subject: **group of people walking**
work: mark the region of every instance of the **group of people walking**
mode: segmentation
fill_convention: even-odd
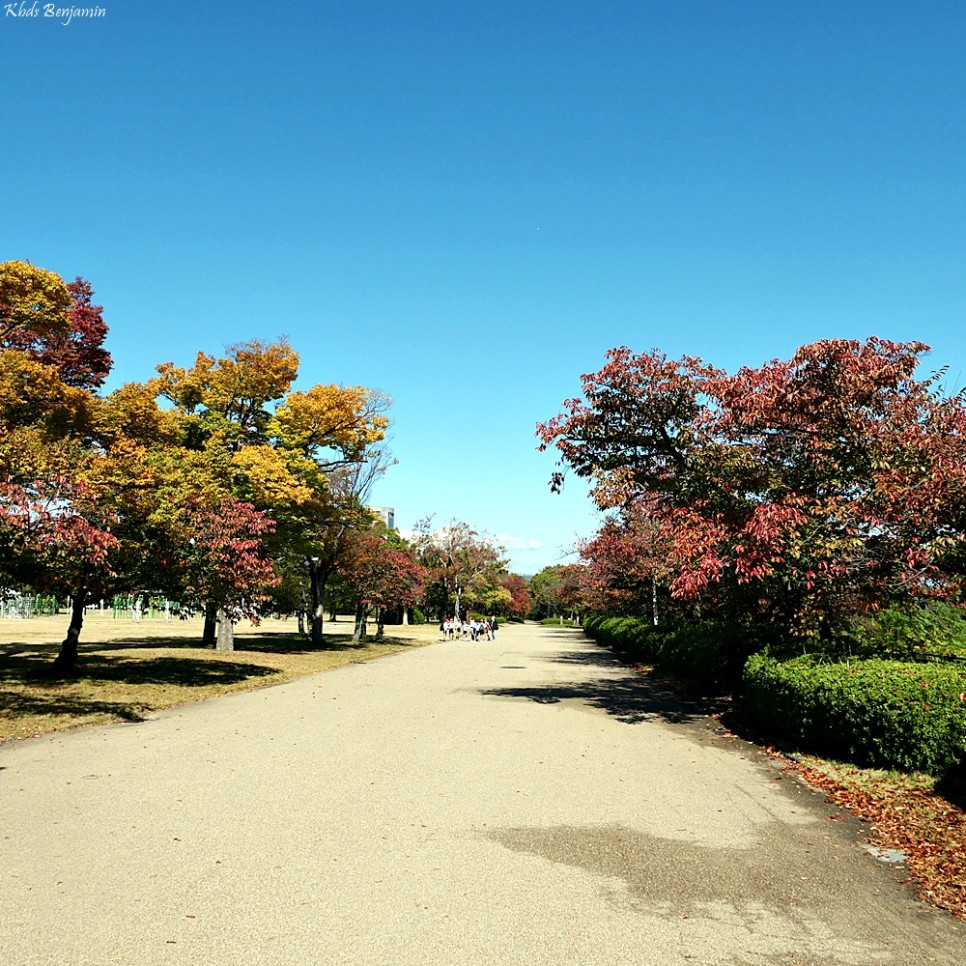
[[[495,641],[499,625],[496,615],[486,619],[478,620],[474,618],[470,620],[453,618],[445,618],[440,625],[440,630],[446,640],[468,640],[475,641],[484,640]]]

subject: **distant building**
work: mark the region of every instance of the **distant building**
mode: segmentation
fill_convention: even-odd
[[[371,506],[367,508],[374,514],[390,529],[395,529],[394,514],[394,508],[390,507],[383,507]]]

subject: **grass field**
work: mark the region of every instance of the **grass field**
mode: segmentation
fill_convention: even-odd
[[[0,741],[30,737],[91,724],[142,720],[163,709],[232,692],[283,682],[297,677],[395,653],[438,640],[438,628],[433,625],[387,627],[383,643],[354,644],[351,640],[352,625],[348,618],[325,626],[325,648],[316,648],[298,635],[295,621],[267,620],[255,628],[244,621],[236,627],[235,653],[222,654],[200,646],[202,619],[181,621],[113,619],[109,613],[90,612],[85,620],[76,675],[67,680],[51,680],[48,671],[67,629],[68,616],[36,617],[28,620],[0,619]]]

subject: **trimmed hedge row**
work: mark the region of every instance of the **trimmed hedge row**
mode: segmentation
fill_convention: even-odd
[[[692,682],[703,689],[715,692],[730,691],[740,684],[742,667],[749,653],[757,649],[754,640],[746,629],[709,621],[687,623],[669,627],[656,625],[644,619],[628,617],[606,617],[594,615],[584,621],[585,632],[603,645],[621,653],[634,660],[657,665],[663,670]]]
[[[644,619],[591,616],[584,621],[585,632],[602,644],[636,661],[652,664],[709,690],[737,694],[771,741],[862,766],[944,774],[966,765],[966,667],[871,658],[836,658],[813,654],[781,659],[759,649],[747,631],[711,622],[693,623],[670,628],[656,627]]]
[[[966,673],[957,667],[876,659],[827,663],[818,655],[805,655],[782,662],[764,653],[753,655],[745,665],[743,695],[746,707],[771,736],[815,753],[864,766],[943,774],[966,760]]]

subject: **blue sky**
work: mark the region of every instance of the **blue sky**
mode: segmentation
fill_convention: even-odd
[[[547,487],[553,456],[535,453],[534,424],[555,414],[612,345],[693,354],[730,369],[784,356],[816,338],[877,336],[927,342],[956,390],[966,383],[966,6],[959,2],[606,2],[223,2],[101,0],[102,18],[28,17],[0,2],[1,259],[18,258],[91,282],[110,326],[115,384],[148,378],[160,361],[189,364],[198,350],[219,354],[231,342],[287,336],[302,356],[301,384],[336,382],[377,387],[393,396],[395,466],[373,494],[405,528],[429,513],[505,538],[514,570],[528,574],[559,560],[596,519],[578,480],[554,498]]]

